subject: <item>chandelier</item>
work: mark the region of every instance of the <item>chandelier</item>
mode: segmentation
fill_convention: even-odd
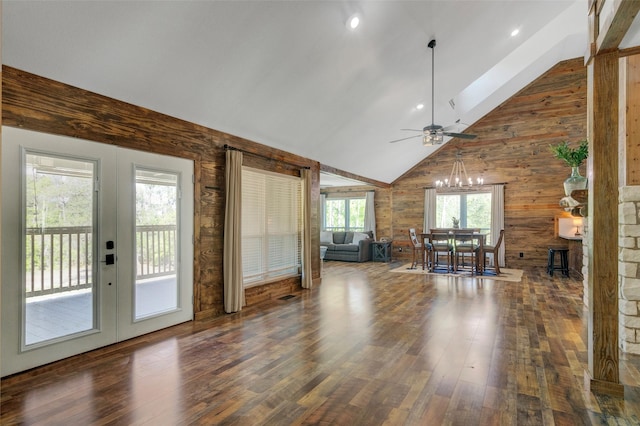
[[[435,184],[437,188],[444,187],[460,187],[478,185],[484,185],[484,179],[480,177],[476,178],[475,183],[473,179],[469,177],[462,159],[461,153],[458,151],[449,177],[442,180],[436,180]]]

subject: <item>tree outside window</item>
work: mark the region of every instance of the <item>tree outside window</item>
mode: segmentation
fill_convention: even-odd
[[[366,202],[365,198],[334,198],[326,200],[325,209],[325,222],[323,228],[327,230],[336,231],[364,231],[364,221]]]
[[[486,244],[491,244],[490,238],[491,228],[491,193],[475,193],[438,194],[436,200],[436,228],[449,228],[453,227],[453,217],[460,220],[459,228],[480,228],[482,233],[487,233]]]

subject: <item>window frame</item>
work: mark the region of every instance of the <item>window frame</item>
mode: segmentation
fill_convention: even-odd
[[[325,200],[325,204],[324,208],[325,212],[323,216],[322,230],[337,232],[365,232],[364,217],[362,226],[350,226],[352,225],[349,220],[351,216],[350,213],[350,202],[354,200],[362,202],[362,207],[363,211],[366,210],[366,196],[357,196],[343,197],[345,196],[331,197],[327,196]],[[336,201],[342,201],[344,204],[344,214],[345,218],[344,223],[345,223],[344,227],[327,227],[327,203]]]
[[[491,189],[478,189],[474,190],[458,190],[437,192],[436,195],[435,211],[436,217],[436,228],[447,228],[447,226],[437,226],[437,219],[439,204],[439,198],[442,196],[458,196],[460,199],[460,219],[459,228],[477,228],[474,226],[468,226],[468,209],[467,196],[470,195],[487,194],[489,197],[489,228],[480,228],[481,232],[487,234],[486,244],[491,244],[491,237],[494,225],[492,219],[493,195]]]

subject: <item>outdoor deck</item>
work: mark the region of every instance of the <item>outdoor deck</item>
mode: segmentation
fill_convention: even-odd
[[[93,309],[92,294],[90,289],[78,290],[28,298],[26,306],[26,343],[30,344],[84,331],[89,330],[93,327]],[[175,275],[156,277],[139,281],[136,285],[136,312],[138,319],[166,310],[165,306],[177,306],[177,293],[173,285]]]

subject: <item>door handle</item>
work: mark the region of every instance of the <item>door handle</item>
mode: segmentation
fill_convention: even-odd
[[[113,254],[107,254],[104,261],[101,261],[107,265],[111,265],[115,263],[115,255]]]

